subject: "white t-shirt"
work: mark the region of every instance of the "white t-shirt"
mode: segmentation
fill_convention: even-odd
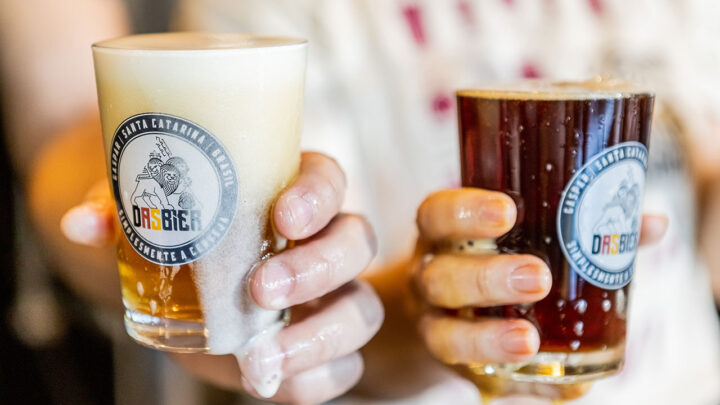
[[[716,45],[720,4],[712,0],[474,0],[187,0],[181,3],[178,21],[180,28],[298,36],[310,39],[304,138],[305,149],[322,151],[338,159],[347,173],[349,188],[345,209],[365,213],[378,233],[380,251],[378,263],[395,261],[408,255],[415,241],[415,209],[430,191],[459,185],[458,142],[453,90],[488,81],[505,81],[525,77],[580,79],[610,72],[649,83],[682,114],[700,125],[706,112],[719,113],[716,72],[720,71],[720,46]],[[720,400],[720,336],[705,272],[697,262],[693,237],[693,206],[691,182],[680,166],[658,175],[649,174],[645,200],[646,210],[670,214],[670,230],[661,244],[640,253],[631,297],[627,365],[620,375],[599,382],[579,404],[640,404],[717,404]],[[654,158],[655,148],[673,150],[671,137],[653,134],[650,159],[662,160],[668,157]]]

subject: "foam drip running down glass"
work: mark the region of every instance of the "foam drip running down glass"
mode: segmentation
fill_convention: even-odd
[[[287,247],[287,241],[274,233],[269,213],[274,199],[298,174],[300,158],[300,135],[307,41],[290,38],[263,37],[241,34],[173,33],[129,36],[100,42],[92,46],[108,170],[117,206],[118,220],[117,252],[125,309],[125,323],[128,334],[139,343],[158,349],[177,352],[238,353],[257,335],[282,326],[288,313],[260,309],[248,294],[247,276],[258,261]]]
[[[627,306],[641,217],[640,211],[654,98],[653,94],[624,83],[598,79],[585,82],[548,83],[532,81],[516,84],[457,91],[461,153],[462,185],[504,192],[512,197],[518,208],[517,222],[510,232],[496,240],[454,241],[449,248],[458,254],[528,253],[538,256],[548,264],[552,274],[553,284],[549,295],[538,303],[484,308],[446,309],[448,314],[474,319],[481,317],[525,318],[536,326],[541,338],[540,353],[527,364],[479,364],[458,367],[462,374],[479,382],[485,375],[517,381],[553,383],[575,383],[592,380],[615,373],[621,369],[624,357]]]

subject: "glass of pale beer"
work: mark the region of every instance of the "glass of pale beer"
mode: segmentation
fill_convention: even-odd
[[[248,294],[246,278],[259,260],[287,248],[288,242],[273,231],[270,213],[275,198],[298,174],[300,159],[300,137],[307,45],[305,40],[239,34],[173,33],[129,36],[100,42],[92,45],[108,173],[118,213],[117,255],[125,309],[126,332],[139,343],[158,349],[179,352],[235,353],[254,336],[283,324],[285,313],[260,309]]]

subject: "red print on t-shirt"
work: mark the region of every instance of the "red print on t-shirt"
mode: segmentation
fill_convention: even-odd
[[[458,9],[465,23],[472,26],[475,23],[471,8],[467,1],[461,0],[458,3]]]
[[[435,95],[432,101],[432,109],[436,116],[443,117],[448,116],[451,111],[453,105],[453,101],[451,97],[447,94],[442,92]]]
[[[604,9],[604,5],[602,1],[603,0],[588,0],[590,6],[592,10],[595,14],[600,15],[603,13]]]
[[[525,62],[527,63],[524,63],[521,70],[522,76],[522,77],[531,79],[534,78],[540,78],[542,75],[537,65],[533,63],[529,62]]]
[[[403,14],[411,30],[414,40],[419,44],[425,44],[425,40],[424,27],[423,27],[421,11],[420,7],[416,5],[411,5],[403,8]]]

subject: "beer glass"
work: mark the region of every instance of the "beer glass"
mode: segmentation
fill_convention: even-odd
[[[273,232],[270,214],[271,206],[278,193],[292,181],[299,171],[300,154],[299,149],[307,42],[298,39],[255,36],[240,34],[171,33],[130,36],[96,43],[92,46],[109,179],[116,204],[118,221],[117,254],[125,313],[125,324],[128,334],[140,343],[158,349],[180,352],[235,353],[261,331],[282,325],[283,313],[261,309],[255,305],[247,290],[246,279],[253,266],[262,259],[285,248],[288,242]]]
[[[525,318],[537,327],[541,341],[539,354],[527,364],[480,364],[468,366],[466,375],[492,375],[516,381],[548,383],[579,383],[615,373],[621,369],[624,357],[627,305],[641,222],[641,208],[654,96],[627,84],[605,80],[594,80],[586,82],[552,84],[533,82],[457,92],[461,154],[462,185],[504,192],[513,198],[517,206],[517,222],[510,232],[496,240],[456,241],[452,248],[458,254],[526,253],[538,256],[548,264],[554,281],[549,295],[538,303],[488,308],[466,308],[452,312],[458,316],[471,317]]]

